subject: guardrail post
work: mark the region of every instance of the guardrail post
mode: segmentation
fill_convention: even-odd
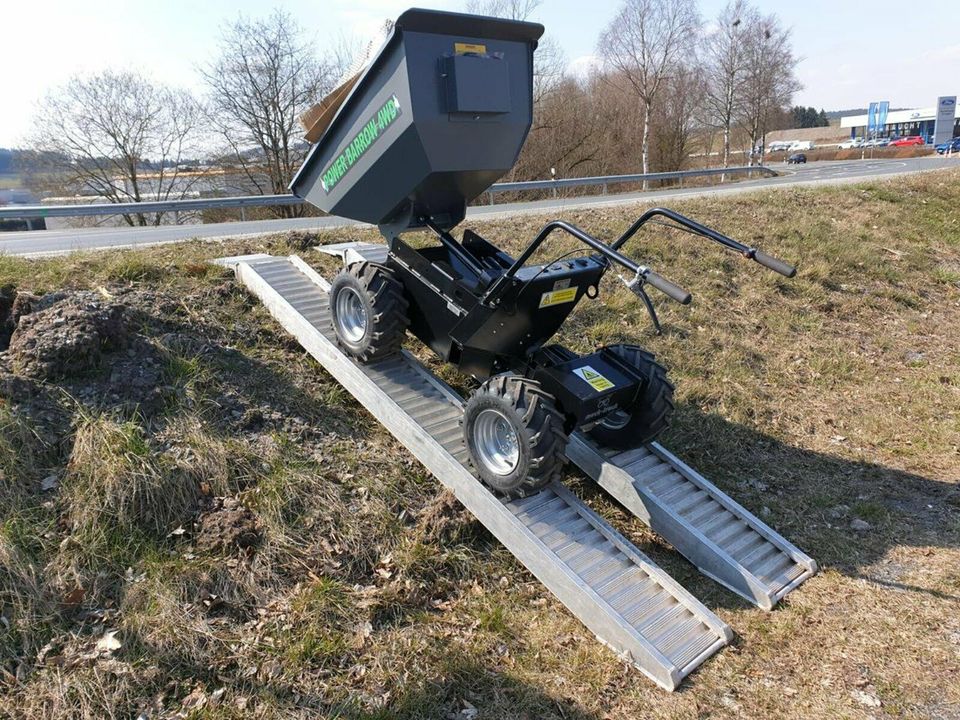
[[[240,217],[241,221],[246,221],[246,211],[244,206],[240,206],[239,211],[240,209]]]
[[[181,224],[180,223],[180,213],[177,209],[177,211],[174,211],[174,223],[177,225]]]
[[[487,191],[488,201],[488,205],[492,205],[494,204],[493,195],[493,191],[491,190],[492,191]]]

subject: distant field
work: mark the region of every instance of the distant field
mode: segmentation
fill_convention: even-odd
[[[797,264],[798,276],[789,281],[735,256],[658,225],[633,240],[625,250],[694,293],[691,306],[671,304],[653,291],[666,332],[652,336],[644,310],[610,273],[596,302],[580,305],[558,339],[583,352],[601,343],[638,342],[656,353],[677,385],[678,417],[663,443],[822,564],[822,571],[766,614],[704,577],[644,526],[571,470],[567,480],[591,505],[731,626],[738,637],[668,695],[600,644],[270,317],[228,273],[205,263],[211,257],[255,252],[298,253],[328,275],[335,265],[308,248],[314,244],[378,238],[362,228],[34,260],[0,256],[0,282],[46,294],[64,288],[90,291],[83,301],[127,305],[133,341],[125,350],[105,350],[100,367],[76,377],[38,381],[23,376],[8,352],[0,360],[0,717],[351,718],[558,718],[960,718],[960,169],[833,188],[795,188],[678,202],[675,209]],[[475,224],[477,230],[515,254],[548,218],[527,216]],[[600,237],[615,237],[639,212],[638,205],[563,214]],[[547,242],[548,258],[574,247],[558,237]],[[77,315],[36,340],[53,343]],[[461,388],[470,384],[433,364],[445,379]]]

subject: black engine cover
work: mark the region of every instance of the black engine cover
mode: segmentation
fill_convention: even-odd
[[[574,427],[595,422],[617,409],[630,407],[641,387],[642,380],[603,348],[588,356],[579,356],[559,346],[548,346],[534,357],[536,367],[531,377],[541,383],[543,389],[553,395],[562,412],[570,418]]]

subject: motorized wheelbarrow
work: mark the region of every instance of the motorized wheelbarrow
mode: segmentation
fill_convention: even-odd
[[[384,263],[356,262],[343,268],[330,288],[331,319],[340,347],[360,362],[371,363],[397,353],[408,331],[444,360],[481,383],[467,399],[463,416],[464,439],[475,473],[492,489],[508,497],[529,494],[560,476],[568,434],[579,428],[604,446],[627,449],[650,441],[669,425],[674,408],[672,383],[650,352],[636,345],[612,345],[583,356],[550,341],[584,296],[595,299],[603,274],[616,266],[627,288],[642,300],[658,329],[660,325],[645,286],[651,285],[679,303],[690,303],[690,293],[620,251],[644,224],[655,218],[735,251],[789,278],[796,273],[792,266],[663,207],[649,210],[609,245],[568,222],[549,221],[516,259],[468,228],[459,241],[449,232],[464,219],[467,205],[514,165],[532,122],[533,54],[544,27],[532,23],[416,9],[401,14],[381,49],[354,86],[291,184],[292,191],[326,212],[378,225],[390,248]],[[544,265],[526,264],[554,231],[565,232],[585,246],[583,253],[567,253]],[[400,237],[410,230],[428,230],[437,242],[425,247],[413,247]]]

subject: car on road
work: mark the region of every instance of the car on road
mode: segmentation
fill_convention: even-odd
[[[942,155],[948,152],[953,153],[960,153],[960,135],[946,142],[936,145],[935,149],[937,153]]]
[[[925,144],[924,139],[920,136],[908,136],[906,137],[898,138],[893,140],[888,144],[891,146],[899,147],[908,146],[921,146]]]
[[[0,219],[0,232],[32,230],[43,230],[47,228],[44,218],[13,218],[11,219]],[[20,205],[32,205],[37,204],[37,198],[27,190],[17,189],[0,190],[0,207],[6,206],[8,208]]]
[[[807,156],[803,153],[795,153],[790,155],[787,159],[787,164],[805,164],[807,161]]]
[[[838,149],[855,149],[864,146],[865,142],[864,138],[860,137],[857,137],[838,144]]]

